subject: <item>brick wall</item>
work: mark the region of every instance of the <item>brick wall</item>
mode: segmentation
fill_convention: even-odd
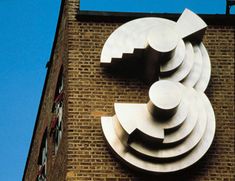
[[[68,167],[67,180],[104,180],[115,181],[138,180],[196,180],[234,180],[235,161],[234,148],[234,133],[235,129],[234,122],[234,27],[224,26],[215,26],[209,25],[204,42],[207,48],[211,58],[212,68],[212,73],[210,85],[207,91],[207,94],[213,106],[216,115],[217,123],[217,129],[215,138],[212,146],[206,155],[200,162],[183,172],[165,176],[158,176],[144,175],[131,170],[119,162],[108,149],[101,132],[100,116],[111,116],[114,114],[113,107],[113,102],[135,102],[140,103],[147,102],[149,86],[145,85],[142,81],[133,78],[121,77],[117,75],[113,75],[101,68],[99,64],[102,47],[105,41],[112,32],[120,25],[119,23],[91,22],[81,22],[75,18],[78,8],[78,0],[70,0],[68,8],[69,12],[68,21],[69,36],[68,41],[69,48],[68,59]]]
[[[38,158],[43,135],[46,127],[48,131],[47,137],[48,149],[47,172],[47,176],[48,180],[65,180],[66,169],[67,163],[67,125],[63,123],[63,135],[57,154],[55,155],[53,138],[49,134],[50,130],[50,126],[53,115],[52,110],[53,105],[57,81],[62,63],[64,67],[65,90],[67,87],[67,64],[65,63],[67,60],[67,28],[66,30],[67,23],[66,18],[68,17],[64,15],[67,13],[63,11],[63,17],[60,22],[57,34],[58,35],[55,40],[51,58],[48,64],[49,65],[46,79],[39,109],[35,126],[34,134],[32,139],[31,146],[26,165],[23,180],[30,181],[36,180],[39,168],[38,163]],[[67,116],[67,108],[66,110],[67,100],[65,96],[64,116],[63,114],[64,123],[66,122]]]
[[[100,116],[111,116],[114,114],[113,107],[113,102],[129,102],[142,103],[148,101],[148,92],[149,86],[136,78],[117,75],[112,74],[100,66],[100,54],[105,41],[112,32],[123,23],[91,22],[93,21],[82,22],[76,19],[77,11],[79,7],[79,0],[67,0],[64,6],[64,11],[52,57],[52,62],[47,81],[44,95],[42,99],[42,106],[39,110],[39,115],[37,123],[37,128],[34,137],[28,163],[25,174],[25,180],[34,180],[38,171],[37,160],[40,144],[44,129],[49,126],[52,115],[51,110],[55,90],[56,82],[62,62],[64,66],[65,84],[65,102],[64,129],[62,141],[57,155],[53,156],[52,146],[53,144],[51,139],[48,135],[49,144],[48,174],[48,180],[66,180],[70,181],[74,180],[85,181],[91,180],[122,181],[133,180],[140,181],[163,180],[199,180],[203,181],[210,180],[229,180],[233,181],[235,176],[234,172],[235,168],[234,137],[235,132],[234,115],[234,57],[235,47],[234,39],[235,27],[231,26],[221,26],[209,25],[204,39],[204,43],[210,55],[212,66],[212,74],[210,84],[206,92],[213,106],[216,115],[217,127],[215,138],[211,147],[205,156],[196,164],[185,171],[173,174],[156,176],[146,175],[133,171],[123,164],[113,156],[107,146],[102,135],[100,120]]]

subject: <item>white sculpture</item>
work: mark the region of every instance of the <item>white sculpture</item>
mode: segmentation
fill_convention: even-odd
[[[212,106],[206,95],[203,93],[207,87],[209,82],[211,69],[209,57],[205,47],[201,41],[207,25],[202,21],[200,17],[186,9],[176,23],[172,21],[160,18],[142,18],[131,21],[123,25],[114,31],[107,40],[103,48],[101,56],[101,65],[111,65],[114,59],[122,60],[123,54],[134,54],[134,50],[141,49],[144,53],[144,71],[149,80],[153,81],[156,76],[160,80],[156,82],[150,87],[149,94],[150,102],[141,104],[119,103],[114,103],[115,115],[112,117],[102,117],[101,120],[102,129],[104,136],[112,150],[118,155],[120,159],[137,169],[154,173],[164,173],[177,171],[188,167],[196,162],[204,155],[211,145],[215,132],[215,118]]]

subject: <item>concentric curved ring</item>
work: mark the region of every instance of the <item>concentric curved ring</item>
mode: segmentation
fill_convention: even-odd
[[[206,25],[202,19],[191,11],[186,9],[177,22],[160,18],[142,18],[134,20],[124,24],[114,31],[106,41],[101,54],[101,65],[117,65],[116,63],[120,61],[127,61],[131,59],[132,63],[139,60],[138,64],[143,68],[143,74],[152,84],[149,90],[149,99],[148,103],[139,104],[127,103],[115,103],[114,106],[115,115],[111,117],[101,117],[102,130],[105,138],[112,151],[122,160],[127,164],[137,169],[153,173],[163,173],[174,172],[190,166],[196,162],[204,155],[211,145],[215,132],[215,118],[212,106],[204,93],[209,83],[211,71],[210,59],[206,49],[201,40],[205,31]],[[123,58],[123,55],[131,54],[130,59]],[[135,50],[142,50],[138,55]]]

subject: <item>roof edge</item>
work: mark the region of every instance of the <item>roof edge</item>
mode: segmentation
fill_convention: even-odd
[[[51,51],[50,58],[46,65],[47,71],[46,76],[44,82],[44,84],[41,96],[38,110],[34,127],[29,149],[25,166],[23,175],[22,180],[25,180],[26,172],[26,171],[28,167],[29,160],[31,151],[32,151],[33,141],[35,137],[36,132],[39,120],[40,113],[42,108],[43,100],[45,94],[48,81],[49,74],[50,72],[53,59],[55,49],[57,42],[59,32],[60,24],[62,20],[62,16],[64,7],[64,1],[66,0],[61,0],[60,8],[57,22],[56,29],[53,42]]]
[[[79,10],[77,14],[77,20],[83,22],[83,21],[90,22],[107,22],[111,23],[120,22],[125,22],[133,19],[145,17],[160,17],[169,19],[173,20],[177,20],[179,18],[180,14],[168,13],[145,13],[125,12],[119,12],[93,11],[89,11]],[[197,14],[209,25],[229,25],[234,26],[235,24],[235,15],[209,14]]]

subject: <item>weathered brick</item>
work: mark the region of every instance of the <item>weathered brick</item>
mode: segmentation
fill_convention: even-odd
[[[37,128],[33,142],[25,177],[25,181],[34,179],[37,171],[36,159],[38,155],[41,137],[46,126],[49,126],[51,117],[51,110],[59,67],[63,64],[65,77],[65,100],[64,129],[62,142],[59,149],[58,155],[54,156],[49,145],[49,169],[48,167],[49,180],[108,180],[121,181],[134,180],[138,181],[165,180],[200,180],[204,181],[219,180],[228,180],[233,181],[235,176],[235,164],[234,141],[235,137],[234,110],[234,79],[235,27],[226,25],[209,25],[204,38],[204,43],[210,55],[212,67],[211,78],[210,84],[206,92],[213,106],[217,120],[216,127],[216,133],[214,141],[211,147],[205,156],[196,164],[185,171],[173,174],[156,176],[147,175],[133,171],[121,163],[115,158],[107,147],[101,132],[100,117],[104,115],[114,115],[113,106],[113,102],[133,102],[140,103],[147,102],[149,86],[137,79],[114,76],[105,71],[99,64],[100,56],[103,45],[108,37],[121,23],[93,22],[82,22],[76,19],[76,16],[79,5],[79,0],[67,0],[64,7],[64,11],[53,56],[52,64],[50,70],[46,86],[46,91],[42,98],[42,107],[39,113],[39,119]]]

